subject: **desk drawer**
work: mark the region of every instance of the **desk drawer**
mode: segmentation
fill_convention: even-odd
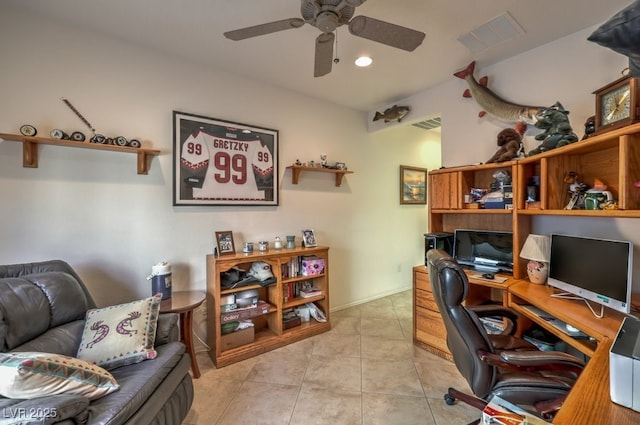
[[[416,289],[420,289],[422,290],[431,292],[431,288],[428,273],[418,272],[414,272],[414,284]]]
[[[441,350],[448,351],[446,344],[446,329],[439,313],[422,308],[416,308],[416,338],[425,343],[433,346]]]
[[[433,294],[429,291],[427,291],[416,289],[415,293],[416,303],[416,307],[421,307],[430,310],[439,314],[439,310],[434,298]]]

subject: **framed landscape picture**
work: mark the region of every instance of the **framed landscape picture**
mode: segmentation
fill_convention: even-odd
[[[421,168],[400,165],[400,204],[426,204],[426,192],[427,170],[426,168]]]
[[[278,131],[247,124],[232,122],[174,111],[173,116],[174,145],[173,154],[174,181],[173,188],[173,204],[177,206],[242,205],[261,206],[275,206],[279,203],[278,188]]]

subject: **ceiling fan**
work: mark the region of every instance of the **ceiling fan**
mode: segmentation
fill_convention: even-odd
[[[425,37],[425,33],[401,26],[364,16],[353,17],[356,8],[367,0],[301,0],[301,12],[302,18],[291,18],[225,32],[224,36],[229,39],[237,41],[285,30],[299,28],[308,23],[323,32],[316,38],[314,76],[319,77],[327,74],[331,71],[333,60],[333,46],[335,38],[334,32],[337,27],[348,24],[349,32],[353,35],[407,51],[413,51],[421,44]]]

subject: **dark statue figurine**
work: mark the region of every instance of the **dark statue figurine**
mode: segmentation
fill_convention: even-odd
[[[566,111],[560,103],[556,102],[553,106],[544,110],[538,117],[538,121],[533,125],[537,128],[543,129],[545,131],[535,136],[535,139],[543,142],[539,146],[528,153],[528,156],[534,155],[543,152],[575,142],[579,139],[572,129],[568,117],[569,111]]]
[[[584,125],[585,129],[584,135],[582,139],[583,140],[587,139],[589,137],[595,133],[595,116],[588,117]]]

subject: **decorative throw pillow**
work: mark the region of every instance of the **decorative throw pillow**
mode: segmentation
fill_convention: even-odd
[[[161,293],[155,296],[134,302],[97,309],[92,309],[87,312],[85,325],[77,357],[96,364],[108,370],[149,359],[155,358],[157,354],[154,348],[155,337],[161,299]]]
[[[629,58],[629,62],[630,72],[632,76],[640,77],[640,0],[637,0],[620,11],[603,24],[588,37],[588,40],[613,50]]]
[[[27,399],[52,395],[69,394],[81,395],[94,400],[119,389],[119,385],[109,372],[98,366],[76,358],[55,354],[36,352],[11,352],[7,353],[0,353],[0,395],[8,398]]]

